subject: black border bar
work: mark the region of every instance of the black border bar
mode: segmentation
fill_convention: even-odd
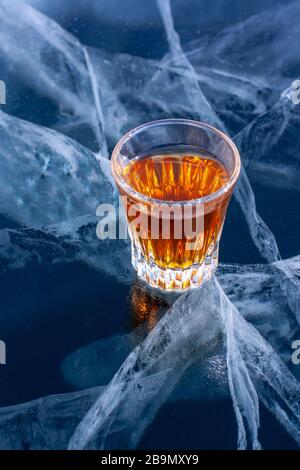
[[[0,466],[6,463],[10,463],[15,462],[23,465],[27,462],[40,464],[44,463],[57,464],[63,464],[75,466],[81,466],[86,465],[105,468],[109,466],[117,466],[125,468],[138,468],[145,465],[156,466],[160,464],[175,466],[179,466],[188,465],[196,467],[214,462],[222,466],[228,462],[242,463],[245,459],[249,463],[264,462],[269,462],[275,459],[286,465],[287,461],[296,460],[298,463],[300,458],[299,451],[286,451],[282,450],[270,451],[218,451],[180,450],[176,451],[172,450],[128,451],[117,450],[107,451],[45,451],[31,450],[33,451],[22,450],[12,451],[8,450],[6,451],[0,451]]]

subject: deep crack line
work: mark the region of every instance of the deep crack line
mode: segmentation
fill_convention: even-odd
[[[91,85],[94,100],[97,123],[96,130],[97,128],[97,134],[99,146],[99,153],[103,156],[108,157],[108,152],[105,135],[104,117],[101,104],[100,95],[98,84],[93,65],[92,63],[86,46],[82,46],[83,48],[83,52]]]
[[[179,68],[178,75],[183,77],[183,85],[185,88],[184,74],[182,74],[182,69],[190,72],[189,77],[192,81],[193,88],[197,92],[192,96],[197,102],[196,108],[197,107],[201,108],[203,112],[205,109],[205,118],[220,128],[224,127],[221,121],[218,117],[202,91],[199,85],[196,72],[187,57],[183,52],[179,36],[175,29],[169,0],[157,0],[158,7],[164,26],[172,59],[175,67]]]

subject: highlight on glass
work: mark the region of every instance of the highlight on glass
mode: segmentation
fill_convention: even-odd
[[[241,166],[239,153],[234,143],[222,132],[205,123],[182,119],[165,119],[144,124],[126,134],[115,147],[112,156],[112,171],[124,203],[132,246],[132,263],[139,277],[151,286],[170,291],[181,291],[199,286],[210,278],[218,264],[219,244],[227,209]]]

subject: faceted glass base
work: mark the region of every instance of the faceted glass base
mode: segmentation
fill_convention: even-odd
[[[160,289],[164,291],[182,292],[194,288],[198,287],[209,280],[216,269],[218,265],[218,245],[214,247],[201,264],[195,264],[186,269],[165,269],[161,268],[153,261],[149,263],[146,261],[142,253],[136,247],[132,242],[132,264],[140,278],[152,287]]]

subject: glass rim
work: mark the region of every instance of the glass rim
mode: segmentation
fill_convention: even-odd
[[[241,168],[241,161],[239,152],[233,140],[223,132],[209,124],[199,121],[180,118],[170,118],[166,119],[156,120],[147,122],[140,125],[127,132],[118,142],[114,148],[111,155],[112,173],[117,184],[123,189],[127,196],[131,196],[132,198],[145,203],[165,205],[175,205],[183,206],[193,204],[202,204],[213,201],[229,191],[237,181]],[[202,128],[206,128],[220,136],[228,145],[233,152],[234,160],[234,169],[228,181],[218,190],[202,197],[181,201],[176,201],[153,198],[145,195],[142,193],[136,190],[126,182],[122,175],[116,169],[116,162],[119,155],[121,155],[121,150],[125,143],[129,141],[132,137],[142,130],[151,127],[169,124],[180,124]]]

